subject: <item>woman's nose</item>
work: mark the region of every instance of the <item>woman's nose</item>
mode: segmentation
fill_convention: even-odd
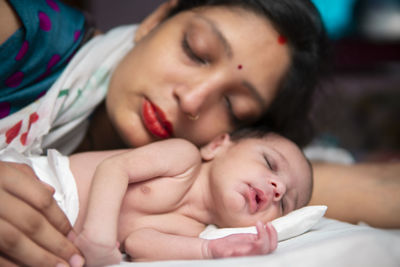
[[[285,184],[277,179],[271,179],[270,182],[269,182],[272,187],[273,199],[275,201],[280,201],[282,197],[283,197],[286,192],[286,188]]]
[[[204,84],[198,84],[200,85],[190,86],[192,87],[181,85],[174,88],[174,95],[182,112],[186,115],[194,117],[198,116],[201,112],[201,110],[212,93],[211,87]]]

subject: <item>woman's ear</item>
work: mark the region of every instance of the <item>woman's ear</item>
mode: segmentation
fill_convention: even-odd
[[[139,41],[143,38],[153,29],[158,25],[165,19],[172,8],[175,7],[178,2],[178,0],[168,0],[168,1],[162,4],[148,16],[141,22],[136,32],[134,40],[136,44]]]
[[[200,153],[203,160],[208,161],[214,159],[215,156],[222,150],[231,144],[233,142],[231,142],[229,134],[225,133],[218,136],[206,145],[200,148]]]

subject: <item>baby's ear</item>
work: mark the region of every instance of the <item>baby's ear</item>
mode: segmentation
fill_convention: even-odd
[[[168,14],[173,7],[175,7],[178,2],[177,0],[169,0],[162,4],[148,16],[141,22],[135,34],[135,38],[134,39],[135,43],[139,42],[142,39],[158,25],[163,21],[165,20]]]
[[[231,142],[229,134],[225,133],[220,135],[219,135],[206,145],[200,148],[200,152],[203,160],[207,161],[211,160],[222,150],[227,147],[231,144]]]

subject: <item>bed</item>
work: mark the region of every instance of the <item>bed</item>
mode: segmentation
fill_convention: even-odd
[[[143,267],[193,266],[197,267],[232,266],[305,266],[309,267],[358,266],[378,266],[391,267],[400,266],[400,229],[386,230],[371,227],[367,225],[354,225],[335,220],[322,217],[309,230],[304,233],[288,239],[279,242],[277,250],[272,254],[261,256],[243,257],[212,260],[169,261],[147,262],[129,262],[125,261],[121,263],[122,266]]]

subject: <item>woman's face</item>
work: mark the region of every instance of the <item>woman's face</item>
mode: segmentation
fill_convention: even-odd
[[[270,104],[275,96],[280,81],[287,70],[290,60],[288,47],[280,43],[278,34],[266,19],[246,10],[236,8],[208,7],[180,13],[157,26],[138,42],[117,67],[112,77],[106,103],[109,116],[114,126],[127,145],[137,147],[159,139],[171,137],[185,138],[198,145],[205,144],[221,133],[233,131],[237,126],[248,123],[260,117]]]

